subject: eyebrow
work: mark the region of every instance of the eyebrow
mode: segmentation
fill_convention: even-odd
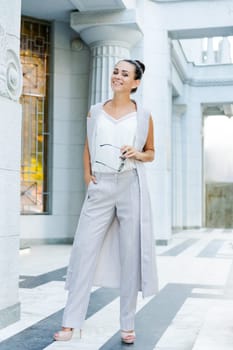
[[[129,73],[129,71],[127,70],[122,70],[122,72],[126,72]],[[114,70],[119,70],[119,68],[115,67]]]

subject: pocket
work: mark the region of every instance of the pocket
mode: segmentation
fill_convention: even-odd
[[[87,188],[88,199],[92,198],[94,194],[98,191],[96,191],[98,186],[97,187],[98,183],[94,183],[93,181],[90,181]]]

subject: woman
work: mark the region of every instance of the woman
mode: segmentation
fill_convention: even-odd
[[[136,91],[139,85],[145,69],[144,64],[137,60],[121,60],[115,65],[111,78],[111,85],[113,92],[113,99],[92,106],[87,119],[87,138],[84,149],[84,177],[87,188],[87,193],[82,210],[72,250],[66,281],[66,287],[69,291],[63,318],[63,325],[62,330],[54,335],[54,339],[58,341],[71,340],[74,328],[81,329],[86,315],[92,285],[120,288],[120,315],[121,337],[122,341],[129,344],[134,343],[135,337],[134,325],[138,290],[142,291],[144,297],[155,294],[157,290],[157,277],[154,253],[154,242],[151,221],[150,203],[143,163],[152,161],[154,157],[153,122],[150,114],[130,98],[130,94]]]

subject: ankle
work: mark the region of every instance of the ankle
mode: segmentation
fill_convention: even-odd
[[[66,327],[62,327],[62,331],[72,331],[74,329],[72,328]]]

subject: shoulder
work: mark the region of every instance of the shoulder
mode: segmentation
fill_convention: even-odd
[[[93,105],[91,105],[90,109],[93,109],[102,108],[103,103],[101,102],[99,102]]]
[[[101,111],[102,107],[104,103],[103,102],[99,102],[95,104],[90,106],[89,112],[88,115],[89,117],[94,116]]]
[[[142,105],[138,104],[138,111],[140,111],[143,118],[147,120],[149,120],[151,116],[151,110],[148,108]]]
[[[93,111],[101,109],[103,104],[104,103],[101,102],[97,103],[93,105],[92,106],[91,104],[90,111]]]
[[[102,103],[101,102],[90,106],[89,111],[87,115],[87,117],[92,117],[92,118],[96,116],[96,114],[100,111],[102,107]]]
[[[150,118],[151,114],[151,110],[145,107],[143,107],[143,112],[145,117]]]

